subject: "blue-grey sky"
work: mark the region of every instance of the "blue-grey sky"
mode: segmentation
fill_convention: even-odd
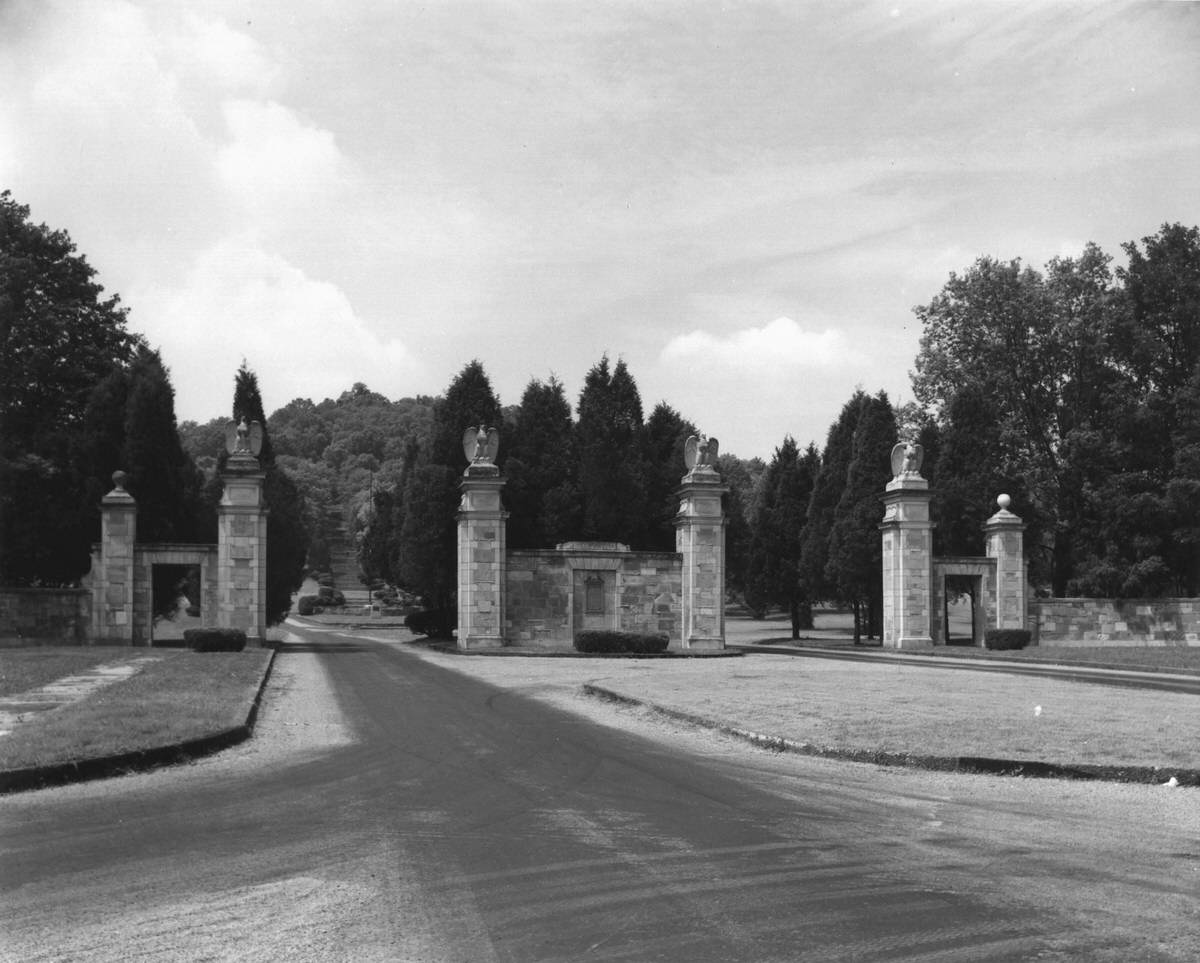
[[[389,397],[439,393],[469,359],[482,360],[504,404],[516,403],[530,378],[559,377],[574,402],[586,370],[604,354],[625,359],[649,408],[665,399],[735,454],[768,456],[785,435],[819,442],[856,385],[909,401],[908,376],[920,332],[911,311],[982,253],[1039,265],[1095,241],[1120,261],[1120,243],[1154,233],[1165,220],[1200,224],[1200,3],[1170,3],[542,2],[433,3],[273,0],[179,4],[133,0],[0,0],[0,181],[38,220],[67,230],[171,369],[179,418],[204,420],[228,413],[234,373],[243,356],[257,372],[268,412],[296,397],[333,398],[359,380]]]

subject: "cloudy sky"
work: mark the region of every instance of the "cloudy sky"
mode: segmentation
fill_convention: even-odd
[[[648,409],[664,399],[737,454],[768,456],[785,435],[819,442],[856,385],[904,402],[919,332],[911,311],[982,254],[1040,265],[1093,239],[1111,254],[1169,221],[1200,224],[1200,4],[811,2],[340,2],[277,0],[191,3],[0,0],[0,183],[47,225],[66,229],[171,368],[180,420],[225,416],[241,358],[257,372],[268,412],[296,397],[333,398],[359,380],[389,398],[440,393],[469,359],[482,360],[504,404],[516,403],[529,380],[557,375],[574,401],[586,370],[604,354],[626,359]]]

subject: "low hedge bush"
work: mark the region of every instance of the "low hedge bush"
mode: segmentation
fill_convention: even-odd
[[[609,630],[592,630],[578,633],[574,640],[574,647],[577,651],[591,653],[614,653],[653,654],[665,652],[669,644],[669,636],[664,633],[640,633]]]
[[[297,611],[300,616],[310,616],[316,614],[320,611],[318,597],[313,595],[305,595],[299,597],[297,601]]]
[[[1031,631],[1023,629],[990,629],[985,632],[985,647],[990,650],[1015,650],[1022,649],[1028,646],[1031,640]]]
[[[457,611],[453,609],[438,609],[413,612],[405,618],[405,626],[414,633],[432,638],[447,639],[451,638],[457,626]]]
[[[236,652],[243,651],[247,642],[246,634],[243,630],[231,628],[204,627],[184,630],[184,641],[188,648],[196,652]]]

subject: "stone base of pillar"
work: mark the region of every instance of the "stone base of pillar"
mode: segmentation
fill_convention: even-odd
[[[724,638],[720,637],[694,637],[682,640],[682,647],[684,651],[723,651],[726,647]]]
[[[893,645],[885,646],[890,648],[914,650],[915,649],[926,649],[933,648],[935,644],[932,637],[901,637],[895,641]]]
[[[499,636],[469,636],[457,639],[457,648],[462,651],[497,649],[506,646],[506,640]]]

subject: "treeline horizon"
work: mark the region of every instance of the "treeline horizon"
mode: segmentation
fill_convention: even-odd
[[[923,444],[933,496],[936,554],[979,554],[982,524],[1003,491],[1026,522],[1030,580],[1045,594],[1120,597],[1200,596],[1200,230],[1166,223],[1156,234],[1122,245],[1128,263],[1113,270],[1110,256],[1089,243],[1078,258],[1055,258],[1040,270],[983,256],[914,312],[923,329],[911,379],[916,400],[896,411],[884,393],[854,392],[819,448],[784,436],[769,460],[722,454],[718,467],[729,486],[729,584],[755,612],[782,605],[803,626],[816,601],[850,605],[867,635],[878,633],[880,494],[890,475],[889,449],[900,438]],[[336,399],[295,399],[266,416],[254,381],[254,404],[237,400],[255,377],[245,364],[233,377],[235,418],[250,407],[269,433],[277,513],[297,522],[276,562],[275,617],[286,611],[286,589],[304,568],[327,567],[331,542],[345,535],[357,546],[367,578],[409,589],[433,606],[446,606],[453,592],[453,528],[465,428],[482,424],[499,428],[512,547],[542,547],[571,537],[623,541],[637,548],[673,548],[674,489],[683,473],[682,444],[697,427],[664,400],[647,415],[628,366],[605,356],[594,364],[574,405],[556,380],[530,382],[519,403],[502,408],[479,361],[468,362],[442,395],[389,400],[358,382]],[[66,233],[28,222],[28,209],[0,191],[0,303],[6,364],[0,371],[0,582],[67,586],[86,574],[102,496],[116,467],[129,471],[142,539],[202,540],[211,529],[213,479],[219,471],[226,419],[177,424],[168,370],[142,336],[130,331],[120,297],[106,294]]]

